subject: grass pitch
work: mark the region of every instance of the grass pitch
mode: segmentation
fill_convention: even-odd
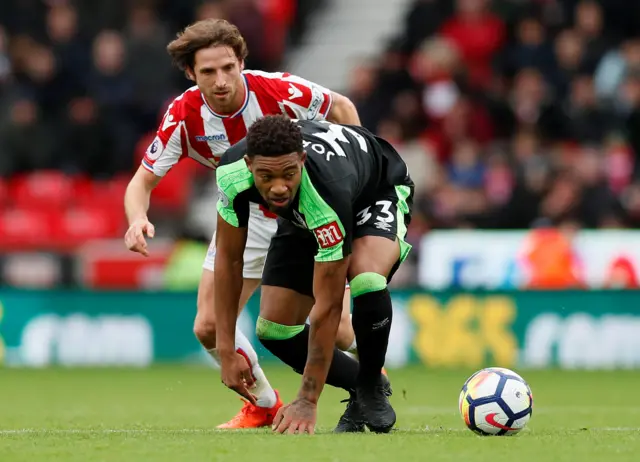
[[[65,462],[111,461],[116,462],[232,461],[273,462],[292,461],[401,462],[414,461],[546,461],[550,462],[601,461],[640,461],[640,372],[601,372],[519,371],[530,384],[534,395],[534,415],[527,428],[516,437],[478,437],[466,429],[457,411],[458,394],[463,382],[473,371],[430,371],[419,367],[389,372],[395,392],[392,400],[398,415],[397,430],[388,435],[334,435],[330,433],[345,407],[338,402],[346,395],[327,387],[321,399],[317,435],[284,436],[272,434],[269,429],[229,432],[216,431],[214,426],[234,416],[241,404],[234,394],[222,387],[216,370],[186,367],[162,367],[143,370],[96,369],[80,370],[22,370],[0,369],[0,462],[30,461]],[[287,402],[294,396],[300,382],[299,376],[282,367],[272,367],[265,372]]]

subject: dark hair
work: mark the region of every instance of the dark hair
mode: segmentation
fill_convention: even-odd
[[[303,140],[300,128],[289,118],[283,115],[270,115],[258,120],[249,128],[246,139],[247,145],[247,155],[252,158],[258,155],[272,157],[288,154],[295,152],[303,152]]]
[[[248,53],[246,42],[237,27],[225,20],[219,19],[206,19],[192,24],[185,28],[182,32],[178,33],[177,38],[168,44],[167,51],[172,58],[175,65],[184,72],[188,68],[193,69],[195,61],[195,55],[198,50],[214,46],[227,46],[231,48],[238,60],[243,60],[247,57]]]

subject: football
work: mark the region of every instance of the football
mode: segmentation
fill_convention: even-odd
[[[522,377],[509,369],[501,368],[486,368],[475,373],[464,383],[459,398],[459,409],[466,426],[471,430],[480,435],[513,435],[518,433],[526,426],[532,415],[533,405],[533,399],[530,387]]]

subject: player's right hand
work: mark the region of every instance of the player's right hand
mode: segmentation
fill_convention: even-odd
[[[125,235],[125,244],[129,250],[136,252],[148,257],[149,253],[146,240],[145,235],[152,239],[155,234],[155,229],[152,223],[151,224],[147,218],[141,218],[132,222]]]
[[[221,355],[220,360],[222,382],[229,388],[245,398],[255,406],[257,402],[257,398],[248,390],[254,386],[255,382],[250,365],[245,357],[239,353],[233,351],[233,354],[227,355]]]

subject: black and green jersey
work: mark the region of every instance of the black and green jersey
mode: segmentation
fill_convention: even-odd
[[[351,253],[351,246],[356,226],[366,218],[372,206],[379,203],[389,216],[376,224],[382,229],[392,223],[394,232],[400,237],[403,260],[410,247],[403,240],[406,230],[404,216],[410,213],[406,202],[413,185],[409,177],[406,165],[390,144],[361,127],[309,121],[296,121],[302,131],[307,158],[303,168],[300,188],[290,207],[279,216],[314,234],[318,243],[317,262],[339,260]],[[244,227],[248,225],[250,202],[267,205],[254,186],[253,177],[243,158],[246,153],[246,141],[244,140],[231,147],[222,157],[216,172],[219,194],[217,206],[218,213],[226,222],[235,227]],[[389,196],[390,190],[397,199],[392,208],[384,206],[387,201],[378,199]]]

